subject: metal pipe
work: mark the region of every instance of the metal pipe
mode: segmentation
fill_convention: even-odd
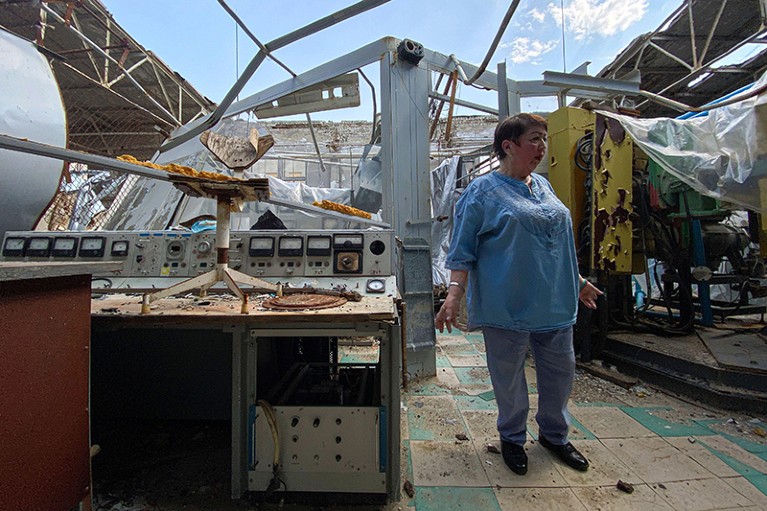
[[[13,150],[25,153],[48,157],[69,162],[86,164],[93,169],[102,169],[118,171],[164,181],[171,181],[168,172],[144,167],[102,156],[71,150],[0,134],[0,148]]]
[[[696,107],[672,100],[651,92],[642,90],[639,93],[651,100],[680,111],[699,112],[704,112],[713,110],[721,107],[730,105],[753,97],[767,91],[767,83],[760,87],[749,91],[748,93],[734,96],[724,101],[713,104]]]

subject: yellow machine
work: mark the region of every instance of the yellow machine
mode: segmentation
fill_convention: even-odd
[[[634,164],[634,144],[618,123],[584,109],[565,107],[554,112],[549,116],[550,164],[549,178],[557,195],[570,210],[573,218],[580,265],[590,270],[608,270],[613,273],[632,274],[632,228],[631,214],[633,210],[632,180]],[[589,246],[589,254],[583,253]]]
[[[751,304],[748,297],[765,296],[760,281],[764,273],[763,257],[747,247],[758,240],[757,214],[749,213],[749,231],[730,222],[734,210],[746,214],[743,209],[700,194],[670,174],[649,158],[631,139],[619,121],[586,109],[563,107],[549,115],[549,179],[557,195],[571,211],[581,274],[593,278],[606,293],[596,316],[578,321],[597,322],[603,338],[609,327],[649,329],[657,333],[670,334],[690,332],[695,321],[710,325],[714,316],[765,312],[764,306]],[[710,294],[712,285],[718,285],[726,299],[718,299]]]

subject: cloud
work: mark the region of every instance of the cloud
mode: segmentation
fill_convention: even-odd
[[[542,22],[545,20],[546,14],[544,11],[541,11],[536,8],[534,8],[529,11],[529,16],[533,18],[535,21]]]
[[[595,34],[602,36],[611,36],[619,32],[623,32],[636,22],[642,19],[648,10],[648,0],[571,0],[564,6],[565,27],[567,31],[573,34],[576,40],[584,40]],[[557,25],[561,27],[562,19],[561,3],[549,3],[547,10],[554,19]]]
[[[528,62],[532,64],[540,64],[540,57],[553,49],[557,46],[558,41],[542,41],[525,37],[519,37],[508,43],[503,43],[500,48],[511,48],[509,55],[509,59],[516,64],[524,63]]]

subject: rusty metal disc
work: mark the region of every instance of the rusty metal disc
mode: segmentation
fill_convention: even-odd
[[[280,297],[274,297],[266,300],[261,304],[265,308],[275,310],[293,310],[322,309],[340,306],[346,303],[348,299],[338,296],[315,294],[293,294]]]

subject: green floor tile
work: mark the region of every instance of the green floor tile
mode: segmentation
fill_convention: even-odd
[[[721,452],[706,444],[705,439],[702,439],[697,441],[710,451],[716,456],[741,475],[750,480],[749,478],[756,478],[760,476],[764,477],[764,474],[750,466],[726,454]]]
[[[447,356],[439,352],[436,356],[436,367],[442,368],[447,367],[451,367],[451,364]]]
[[[766,461],[767,461],[767,445],[761,444],[744,439],[736,436],[723,433],[719,433],[720,435],[725,437],[732,442],[738,445],[745,450],[757,456]]]
[[[420,411],[412,406],[408,407],[408,424],[410,440],[434,440],[435,436],[433,432],[429,429],[423,416],[418,412]]]
[[[416,511],[500,511],[500,507],[494,492],[491,488],[470,488],[448,487],[416,487]]]
[[[471,343],[478,344],[483,344],[484,342],[484,336],[481,334],[465,334],[465,336]]]
[[[568,436],[570,440],[595,440],[596,436],[590,431],[581,423],[578,420],[571,416],[571,424],[570,431]]]
[[[750,475],[746,476],[746,479],[764,494],[767,495],[767,475],[763,474],[758,475]]]
[[[732,442],[738,445],[745,450],[767,461],[767,445],[749,441],[744,439],[727,433],[713,430],[718,434],[726,438]],[[695,422],[703,424],[709,424],[722,423],[721,419],[714,419],[712,420],[699,420]]]
[[[489,399],[484,399],[481,394],[476,396],[454,396],[454,398],[457,403],[459,410],[497,410],[497,405],[494,399],[494,395]],[[482,394],[488,393],[492,394],[492,390]]]
[[[489,390],[489,391],[484,392],[477,395],[477,396],[486,401],[494,401],[495,399],[495,395],[493,390]]]
[[[645,427],[660,436],[667,437],[704,436],[709,436],[717,434],[708,428],[694,421],[689,424],[676,423],[659,417],[652,412],[655,410],[661,410],[664,408],[643,408],[622,406],[620,409],[630,416]]]
[[[466,384],[491,384],[490,377],[486,367],[456,367],[454,370],[460,382]]]

